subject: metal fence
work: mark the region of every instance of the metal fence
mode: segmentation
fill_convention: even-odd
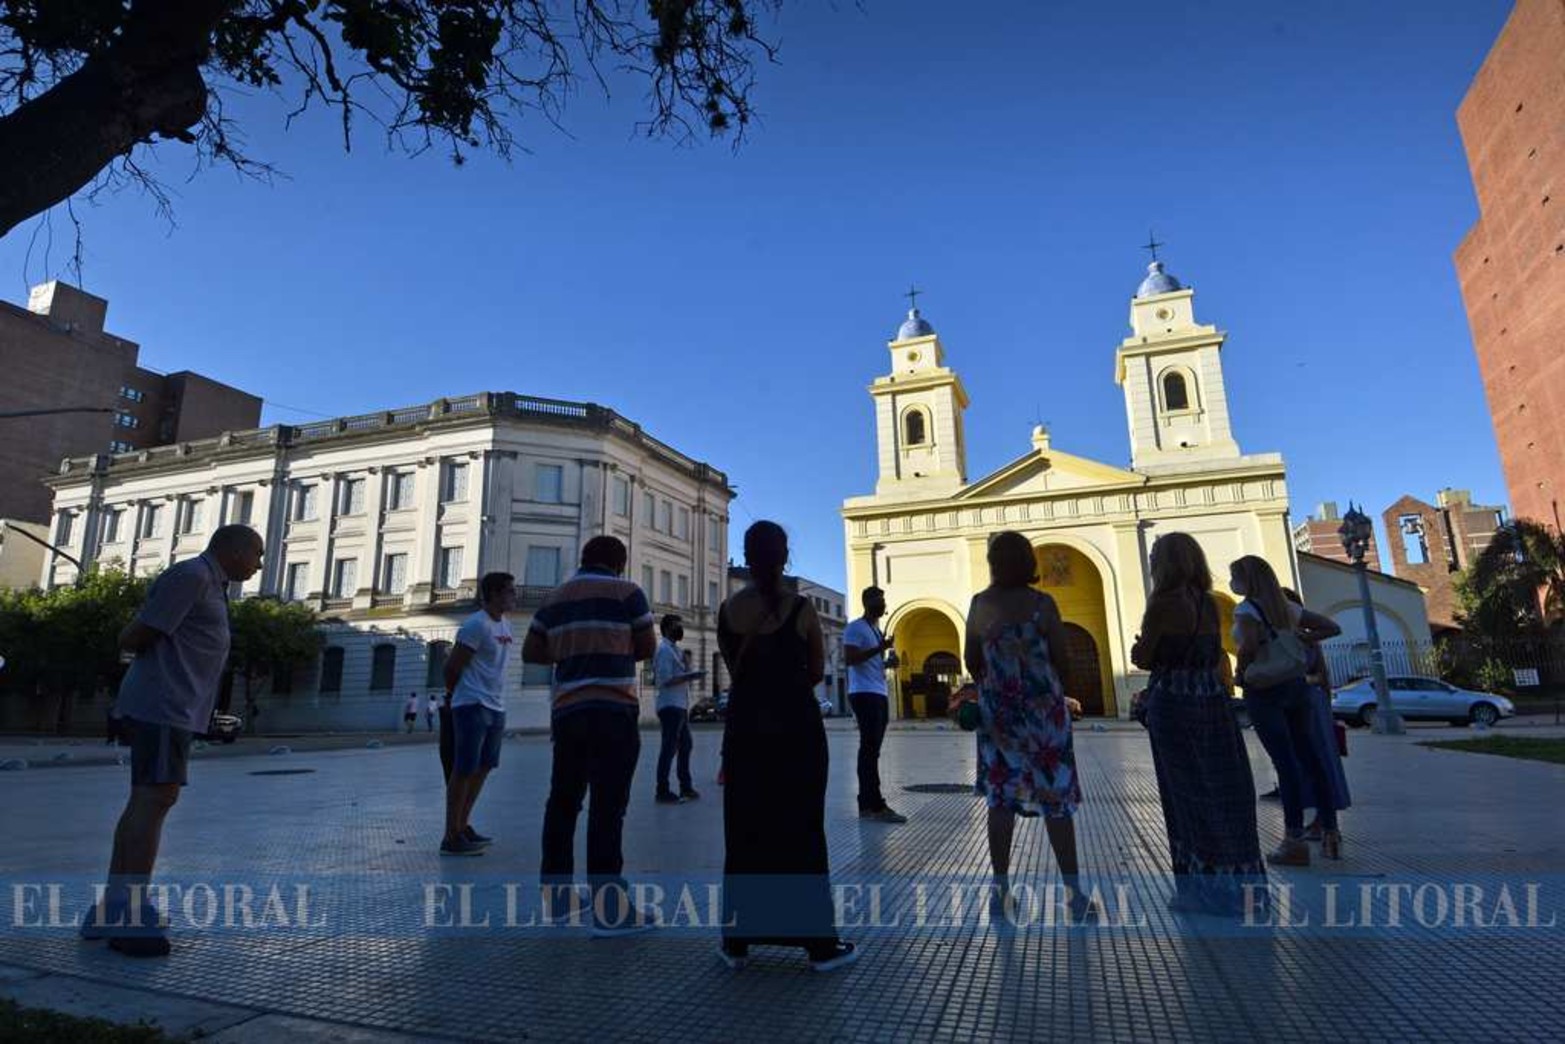
[[[1438,677],[1464,687],[1510,691],[1524,696],[1532,692],[1565,686],[1565,639],[1553,637],[1521,637],[1497,639],[1458,635],[1432,642],[1382,641],[1383,657],[1387,674]],[[1336,640],[1322,645],[1333,684],[1341,685],[1371,674],[1368,642]]]

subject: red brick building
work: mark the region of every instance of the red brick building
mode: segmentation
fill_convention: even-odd
[[[1390,545],[1390,552],[1396,577],[1417,583],[1425,592],[1429,622],[1436,631],[1456,628],[1457,599],[1455,585],[1458,575],[1472,564],[1490,542],[1505,516],[1502,507],[1472,504],[1469,491],[1446,489],[1439,492],[1434,505],[1406,495],[1386,509],[1382,517]]]
[[[110,410],[0,420],[0,517],[42,522],[50,520],[51,493],[39,480],[56,470],[64,458],[135,450],[259,427],[262,399],[187,370],[166,375],[138,366],[138,345],[104,330],[108,301],[63,283],[52,282],[33,288],[27,309],[0,300],[0,413],[79,406]]]
[[[1351,564],[1339,532],[1342,523],[1337,504],[1333,502],[1326,502],[1317,506],[1316,510],[1303,522],[1294,527],[1292,534],[1296,550],[1343,563]],[[1365,561],[1369,569],[1376,572],[1382,571],[1377,539],[1372,535],[1365,556]]]
[[[1565,351],[1561,351],[1561,330],[1565,328],[1565,0],[1519,0],[1460,105],[1457,116],[1481,213],[1454,256],[1507,482],[1513,515],[1559,525],[1565,496]]]

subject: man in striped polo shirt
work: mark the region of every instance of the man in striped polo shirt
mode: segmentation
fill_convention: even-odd
[[[623,878],[622,829],[640,747],[636,663],[653,657],[657,643],[648,598],[635,583],[622,578],[628,558],[624,543],[608,535],[590,539],[582,550],[580,571],[552,592],[534,615],[522,649],[525,663],[553,664],[551,732],[553,744],[551,786],[544,817],[541,878],[547,891],[572,883],[575,827],[583,799],[591,791],[587,832],[587,872],[593,895],[593,931],[599,935],[619,935],[655,926],[650,917],[631,909]]]

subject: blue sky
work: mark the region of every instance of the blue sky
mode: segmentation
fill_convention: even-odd
[[[867,384],[882,371],[911,280],[970,393],[968,474],[977,478],[1026,451],[1033,420],[1049,422],[1057,448],[1116,464],[1128,463],[1126,422],[1112,362],[1155,227],[1170,271],[1196,289],[1197,317],[1230,332],[1224,359],[1236,435],[1246,452],[1282,451],[1298,518],[1326,498],[1381,506],[1450,485],[1503,504],[1504,484],[1450,255],[1477,214],[1453,112],[1511,7],[1505,0],[1294,4],[1265,2],[952,5],[909,0],[787,3],[778,27],[782,64],[761,70],[759,127],[737,153],[721,141],[687,149],[635,137],[640,94],[583,88],[569,103],[565,134],[534,118],[518,126],[531,151],[508,165],[482,156],[459,170],[439,156],[389,156],[371,130],[345,155],[337,125],[324,113],[283,126],[285,105],[263,95],[229,100],[254,153],[289,174],[270,187],[217,170],[188,181],[189,157],[169,148],[161,161],[176,193],[173,231],[133,192],[77,210],[86,222],[85,287],[110,299],[110,329],[142,343],[145,366],[202,371],[266,397],[266,423],[365,411],[488,388],[611,405],[678,448],[726,470],[739,489],[733,539],[752,518],[775,517],[793,533],[795,568],[830,584],[843,581],[840,500],[874,488],[874,433]],[[67,272],[70,228],[59,214],[49,227],[22,226],[0,242],[0,297],[24,303],[27,285]]]

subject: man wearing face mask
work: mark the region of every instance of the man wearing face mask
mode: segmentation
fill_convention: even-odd
[[[654,677],[657,688],[656,709],[662,727],[662,739],[658,761],[656,802],[667,804],[677,804],[700,797],[693,786],[690,765],[692,739],[688,721],[689,683],[699,673],[690,671],[678,644],[684,634],[681,617],[670,613],[662,617],[660,623],[661,639],[654,657]],[[669,771],[677,749],[680,792],[676,794],[669,787]]]

